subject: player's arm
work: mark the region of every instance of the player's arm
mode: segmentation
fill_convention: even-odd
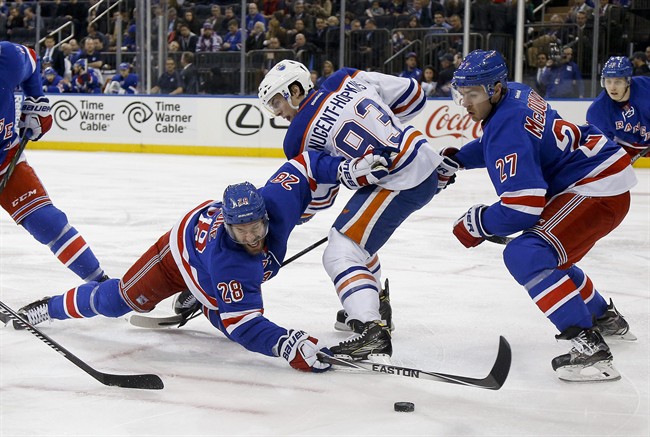
[[[461,168],[467,169],[484,168],[486,167],[485,159],[483,150],[483,146],[479,139],[476,139],[463,146],[460,150],[453,148],[442,149],[441,154],[449,157],[459,164]],[[456,152],[453,150],[459,150]]]
[[[359,71],[354,73],[354,77],[359,79],[372,86],[379,95],[384,103],[388,105],[397,118],[402,122],[407,121],[415,116],[423,110],[426,102],[426,95],[420,85],[415,79],[403,78],[375,72],[369,72]]]

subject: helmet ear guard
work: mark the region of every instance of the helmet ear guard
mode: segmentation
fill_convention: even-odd
[[[274,109],[271,105],[271,100],[278,94],[285,98],[294,109],[299,109],[291,103],[291,92],[290,87],[296,82],[302,89],[305,95],[314,88],[309,70],[302,64],[298,62],[290,60],[283,60],[277,64],[269,71],[260,84],[258,90],[258,97],[262,106],[270,117],[275,117],[276,114]]]

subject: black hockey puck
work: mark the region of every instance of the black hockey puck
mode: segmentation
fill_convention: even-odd
[[[394,405],[394,410],[397,412],[413,412],[414,410],[414,403],[408,402],[396,402]]]

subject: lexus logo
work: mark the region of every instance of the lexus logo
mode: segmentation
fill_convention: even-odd
[[[259,132],[264,123],[264,117],[259,108],[256,106],[249,104],[238,104],[229,109],[226,116],[226,123],[231,132],[241,136],[249,136]]]

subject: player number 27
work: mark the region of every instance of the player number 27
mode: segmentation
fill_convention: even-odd
[[[244,297],[244,292],[240,282],[235,280],[233,280],[227,283],[223,282],[217,283],[217,288],[220,292],[222,297],[223,302],[228,303],[237,302],[241,301]]]

